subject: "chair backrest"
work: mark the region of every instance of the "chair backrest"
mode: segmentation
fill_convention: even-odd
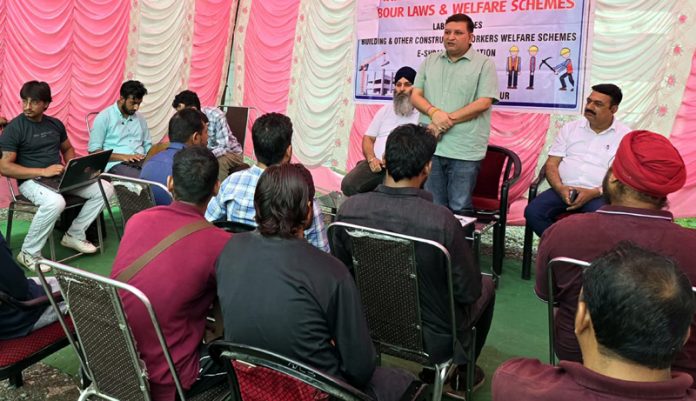
[[[416,243],[419,247],[419,252],[436,252],[441,255],[446,267],[450,316],[453,345],[456,338],[450,252],[439,243],[429,240],[342,222],[334,222],[329,227],[329,239],[340,237],[334,234],[334,230],[342,230],[346,233],[345,240],[350,242],[350,246],[344,247],[351,251],[355,279],[372,339],[380,347],[380,351],[421,363],[428,363],[430,358],[425,349],[423,339],[419,284],[419,272],[416,259]]]
[[[70,334],[60,312],[60,321],[78,355],[82,367],[87,375],[92,381],[91,388],[95,393],[121,400],[150,400],[147,376],[144,365],[140,358],[118,294],[119,291],[127,291],[139,300],[147,311],[172,375],[181,400],[185,400],[180,382],[153,309],[147,297],[135,287],[69,266],[43,259],[38,263],[51,266],[60,285],[62,294],[75,328],[75,337]],[[44,291],[51,291],[42,273],[37,269]],[[52,300],[52,305],[57,311],[58,305]]]
[[[256,226],[254,226],[242,223],[225,220],[219,220],[211,222],[217,227],[223,229],[226,231],[233,233],[239,233],[248,232],[256,230]]]
[[[153,191],[154,186],[159,188],[162,192],[168,194],[172,198],[171,194],[163,184],[156,182],[107,173],[104,173],[100,176],[109,180],[114,187],[115,193],[119,203],[122,217],[124,225],[133,215],[143,210],[156,206],[156,203]]]
[[[89,112],[85,117],[85,121],[88,134],[91,134],[91,130],[94,120],[99,113],[100,112]]]
[[[556,257],[547,263],[547,290],[548,298],[547,305],[549,337],[549,364],[556,365],[556,359],[554,347],[555,338],[554,337],[555,322],[554,321],[555,313],[554,309],[555,305],[554,294],[554,269],[560,265],[564,265],[583,269],[591,265],[590,263],[585,261],[566,257]]]
[[[304,401],[329,399],[329,397],[336,399],[354,401],[368,401],[370,397],[341,380],[308,366],[275,353],[249,346],[220,341],[216,341],[210,345],[209,350],[211,357],[224,365],[227,372],[233,395],[233,399],[243,401],[267,400],[272,399],[278,401]]]
[[[240,145],[244,148],[248,122],[249,120],[249,115],[251,110],[256,110],[252,107],[242,106],[233,106],[223,105],[219,108],[225,112],[227,122],[233,134],[236,138]]]
[[[516,153],[508,149],[493,145],[488,145],[486,156],[482,161],[473,194],[473,203],[475,209],[486,210],[490,211],[495,210],[500,210],[502,216],[504,210],[506,213],[508,206],[508,193],[510,188],[520,177],[522,168],[522,164]]]

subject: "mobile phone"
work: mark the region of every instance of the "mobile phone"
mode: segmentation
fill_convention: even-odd
[[[579,194],[577,190],[578,189],[572,188],[569,193],[569,197],[570,203],[574,203],[577,198]]]

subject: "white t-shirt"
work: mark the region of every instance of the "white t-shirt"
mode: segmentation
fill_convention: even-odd
[[[561,128],[549,152],[549,156],[555,156],[563,158],[559,166],[559,174],[563,184],[569,186],[575,186],[583,188],[592,188],[599,187],[608,169],[611,165],[621,140],[631,129],[615,118],[611,126],[606,130],[600,133],[596,133],[590,128],[588,120],[584,118],[568,123]]]
[[[385,151],[386,143],[387,138],[391,131],[398,126],[411,123],[418,124],[419,112],[415,108],[410,116],[403,116],[397,115],[394,111],[393,104],[387,104],[382,107],[375,115],[366,132],[365,135],[376,138],[374,146],[374,152],[376,157],[383,160],[383,155]]]

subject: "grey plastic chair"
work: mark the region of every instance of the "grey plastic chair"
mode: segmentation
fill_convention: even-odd
[[[147,297],[138,289],[130,285],[62,264],[42,259],[38,263],[50,266],[54,271],[75,329],[74,335],[70,332],[63,316],[59,312],[59,321],[78,356],[82,371],[91,384],[81,392],[79,401],[86,400],[93,396],[109,400],[147,401],[151,400],[145,367],[139,356],[118,292],[127,291],[137,299],[147,311],[175,384],[178,396],[181,401],[187,400],[153,308]],[[194,397],[198,400],[221,400],[229,391],[224,385]],[[51,291],[43,274],[37,269],[41,283],[45,291]],[[58,311],[58,305],[53,299],[49,298],[53,308]]]
[[[425,351],[423,335],[416,256],[415,245],[417,243],[427,247],[428,251],[442,253],[447,273],[449,313],[451,324],[452,351],[456,348],[456,325],[454,305],[451,260],[449,253],[445,247],[434,241],[424,239],[342,222],[334,222],[329,227],[329,239],[334,240],[333,231],[339,229],[345,231],[352,244],[353,269],[362,304],[372,339],[381,352],[428,366],[432,366],[430,355]],[[434,365],[436,372],[433,388],[433,401],[441,400],[445,379],[455,366],[451,358],[444,362]],[[467,369],[467,399],[471,399],[475,362],[475,327],[472,327]]]

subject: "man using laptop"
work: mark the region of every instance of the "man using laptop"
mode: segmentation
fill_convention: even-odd
[[[33,272],[36,267],[36,262],[41,256],[41,251],[66,204],[62,195],[51,190],[32,179],[39,177],[53,177],[62,174],[64,170],[64,164],[75,156],[73,148],[69,140],[63,123],[59,120],[44,114],[52,99],[49,85],[45,82],[29,81],[23,85],[20,92],[23,108],[23,113],[14,118],[7,126],[0,138],[0,147],[2,154],[0,161],[0,175],[17,179],[20,192],[39,208],[34,216],[17,259],[20,264]],[[104,202],[97,183],[86,185],[68,192],[86,199],[86,203],[61,240],[61,245],[83,253],[95,253],[97,248],[86,239],[85,231],[101,212]],[[108,198],[113,194],[113,188],[109,183],[103,182],[104,189]]]

